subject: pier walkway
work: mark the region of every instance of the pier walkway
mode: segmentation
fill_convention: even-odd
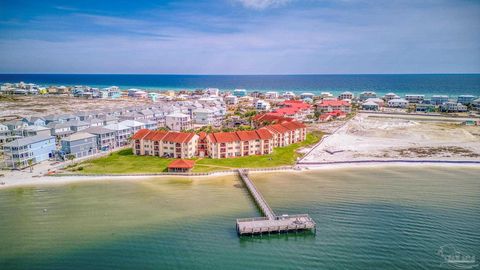
[[[276,233],[305,230],[312,230],[316,231],[316,223],[310,218],[308,214],[292,215],[285,215],[277,216],[271,208],[258,190],[248,176],[247,171],[239,168],[238,172],[241,178],[255,202],[265,217],[237,219],[237,231],[239,235],[251,234]]]

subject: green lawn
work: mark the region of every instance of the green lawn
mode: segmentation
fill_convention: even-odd
[[[173,159],[164,158],[149,156],[134,156],[131,149],[125,149],[97,159],[83,162],[65,170],[77,173],[92,174],[113,174],[142,173],[154,173],[165,172],[168,165]],[[206,172],[224,170],[228,170],[238,168],[248,168],[271,167],[292,165],[300,155],[296,152],[299,148],[311,145],[317,143],[323,134],[319,132],[314,133],[308,133],[305,141],[285,147],[275,148],[272,154],[267,155],[220,159],[212,159],[208,158],[198,159],[192,172]]]
[[[167,166],[173,159],[148,156],[134,156],[131,149],[120,150],[120,151],[111,153],[109,156],[83,162],[66,170],[78,173],[93,174],[112,174],[119,173],[117,174],[128,173],[157,173],[166,171]]]

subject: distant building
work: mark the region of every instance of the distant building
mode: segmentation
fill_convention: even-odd
[[[195,124],[209,125],[213,125],[215,122],[215,115],[213,111],[209,109],[199,108],[194,110],[193,109],[192,115],[193,113],[193,120]]]
[[[286,92],[282,95],[282,99],[283,98],[287,100],[290,100],[295,99],[296,95],[292,92],[288,91]]]
[[[218,96],[219,94],[219,89],[217,88],[207,88],[205,91],[208,95],[213,96]]]
[[[427,113],[431,112],[435,112],[435,105],[431,104],[415,104],[415,111],[418,112],[423,112]]]
[[[362,109],[365,110],[374,111],[378,111],[379,109],[379,105],[376,103],[372,101],[369,101],[362,103]]]
[[[457,99],[457,103],[460,103],[464,105],[468,105],[471,104],[476,97],[472,95],[459,95]]]
[[[399,96],[394,93],[390,93],[392,92],[386,94],[384,95],[384,99],[388,104],[388,100],[389,101],[393,99],[400,99],[400,96]]]
[[[339,101],[340,100],[346,100],[344,99],[352,100],[354,98],[354,94],[352,92],[346,91],[342,93],[338,96]]]
[[[309,104],[305,102],[297,100],[287,100],[283,102],[278,105],[282,108],[276,109],[271,113],[281,116],[295,119],[298,121],[302,121],[306,120],[308,115],[312,115],[312,105]]]
[[[247,95],[247,91],[244,89],[236,89],[233,91],[233,95],[237,97],[243,97]]]
[[[312,99],[316,96],[312,93],[307,92],[300,94],[300,99],[305,100],[305,99],[309,99],[314,100]]]
[[[360,101],[364,101],[368,99],[369,98],[376,98],[377,96],[375,92],[371,91],[365,91],[361,93],[360,92],[359,99]]]
[[[447,112],[464,112],[468,111],[468,107],[460,103],[452,102],[445,102],[441,107],[442,111]]]
[[[18,139],[14,141],[6,143],[3,146],[4,158],[6,166],[10,168],[23,168],[28,166],[28,161],[32,160],[34,164],[43,161],[47,160],[53,156],[53,151],[56,149],[55,144],[55,137],[48,135],[38,135],[29,137]]]
[[[224,96],[224,100],[227,105],[236,105],[238,102],[238,98],[237,96],[229,95],[225,97]]]
[[[275,91],[269,91],[265,93],[265,99],[278,99],[279,95],[279,93]]]
[[[317,111],[322,112],[326,112],[341,111],[345,113],[351,113],[351,104],[348,102],[344,100],[321,100],[323,101],[317,103]]]
[[[261,111],[266,111],[270,110],[270,106],[271,107],[270,103],[264,100],[257,100],[254,105],[255,109]]]
[[[422,103],[424,101],[425,97],[425,95],[408,94],[406,94],[405,97],[406,100],[410,102],[408,103]]]
[[[437,105],[441,105],[449,101],[449,97],[446,95],[433,95],[430,100],[430,104]]]
[[[400,99],[392,99],[387,102],[388,106],[388,107],[395,108],[407,108],[409,104],[409,102],[407,100],[399,98]]]
[[[174,113],[168,114],[165,118],[165,123],[166,127],[173,131],[177,131],[188,130],[193,128],[193,124],[190,116],[182,113],[176,112]]]

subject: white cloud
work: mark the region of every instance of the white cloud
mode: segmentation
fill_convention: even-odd
[[[258,10],[263,10],[270,7],[275,7],[282,6],[293,0],[235,0],[238,2],[246,8]]]

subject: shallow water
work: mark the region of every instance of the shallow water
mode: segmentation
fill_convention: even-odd
[[[449,244],[480,259],[480,168],[439,168],[385,167],[380,169],[365,168],[328,170],[304,173],[255,174],[252,178],[276,213],[309,213],[316,221],[318,226],[316,236],[310,233],[238,238],[235,231],[235,218],[260,215],[247,192],[235,176],[206,179],[155,179],[146,181],[83,183],[60,186],[45,186],[0,190],[0,269],[268,269],[444,269],[443,259],[435,253],[443,245]]]

